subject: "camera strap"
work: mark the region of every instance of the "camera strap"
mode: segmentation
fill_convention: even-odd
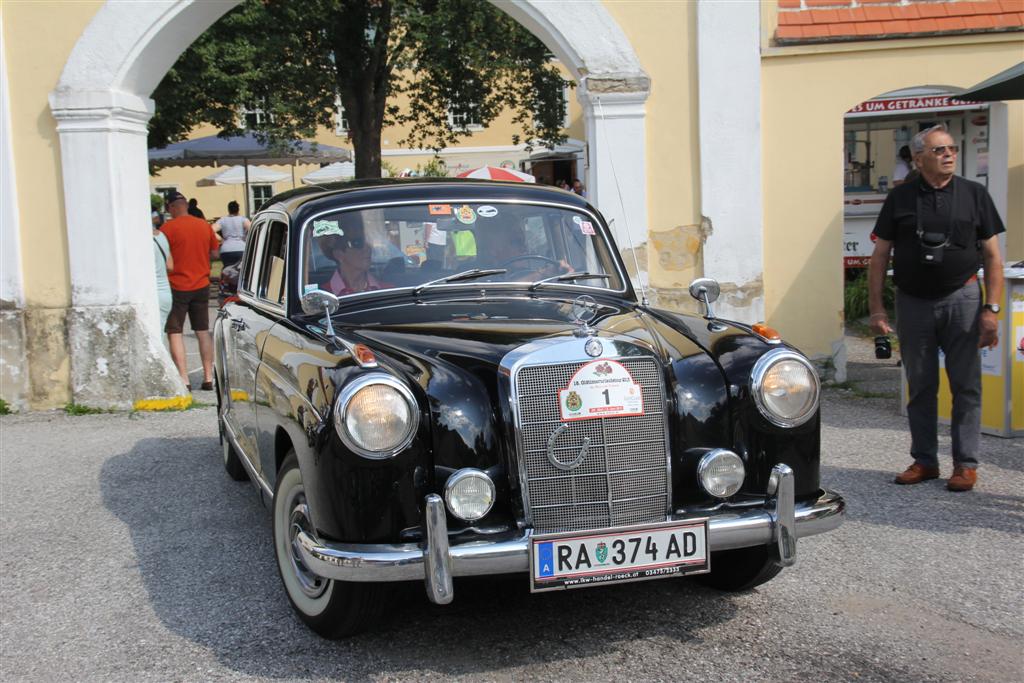
[[[949,181],[952,185],[952,195],[948,215],[948,222],[944,235],[945,239],[940,245],[926,245],[937,248],[940,247],[944,248],[948,246],[953,232],[953,227],[955,212],[957,205],[957,198],[958,184],[955,176]],[[916,194],[916,233],[919,243],[923,244],[923,239],[924,232],[922,222],[922,215],[923,201],[920,189]],[[933,195],[939,190],[932,189]],[[921,183],[926,182],[922,176]],[[938,208],[936,200],[936,214]]]

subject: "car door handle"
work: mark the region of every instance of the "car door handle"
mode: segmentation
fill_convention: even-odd
[[[231,318],[231,324],[232,330],[237,331],[241,331],[247,329],[248,326],[242,318]]]

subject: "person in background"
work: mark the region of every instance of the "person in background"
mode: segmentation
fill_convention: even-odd
[[[249,219],[238,214],[240,209],[238,201],[232,201],[227,204],[228,216],[222,217],[213,223],[213,229],[221,237],[220,256],[224,267],[228,267],[236,264],[241,260],[245,245],[245,239],[251,225]]]
[[[574,178],[572,184],[572,192],[582,197],[586,197],[586,191],[580,179]]]
[[[198,206],[197,198],[192,198],[188,200],[188,214],[201,219],[205,219],[204,213]]]
[[[895,479],[896,484],[911,485],[938,477],[937,403],[940,349],[944,354],[946,371],[952,395],[951,425],[953,472],[946,485],[950,491],[970,491],[976,483],[981,420],[981,369],[979,348],[992,348],[998,344],[998,316],[1005,282],[997,235],[1005,229],[985,186],[956,176],[958,147],[943,124],[918,133],[911,143],[920,179],[902,184],[887,195],[873,231],[877,239],[869,266],[870,326],[876,335],[889,335],[892,331],[883,302],[883,285],[891,253],[893,258],[897,314],[896,326],[909,392],[907,407],[913,463]],[[984,264],[984,304],[977,274],[979,264]]]
[[[154,265],[157,287],[157,291],[161,329],[164,328],[172,303],[172,297],[170,285],[168,279],[168,272],[173,269],[173,258],[170,253],[170,248],[166,237],[159,228],[163,225],[163,215],[157,211],[152,211],[152,234],[154,246]]]
[[[217,257],[219,244],[217,237],[209,223],[188,213],[187,199],[177,191],[167,195],[166,206],[172,217],[161,229],[169,244],[174,266],[168,277],[172,295],[172,306],[165,326],[172,358],[187,389],[191,392],[183,334],[184,319],[187,315],[198,340],[203,370],[202,390],[213,390],[213,343],[209,328],[209,306],[210,260]]]
[[[892,173],[892,179],[893,187],[897,186],[905,182],[915,179],[919,174],[915,167],[910,148],[908,145],[903,145],[899,150],[897,160]]]

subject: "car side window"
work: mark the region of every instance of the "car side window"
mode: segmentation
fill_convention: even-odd
[[[253,275],[255,270],[255,264],[260,260],[260,255],[257,250],[259,243],[259,238],[263,230],[264,223],[260,222],[253,227],[250,231],[245,249],[245,258],[241,275],[239,279],[239,290],[252,293],[254,289]]]
[[[277,305],[283,305],[285,301],[285,282],[288,239],[288,226],[283,222],[275,220],[266,225],[266,236],[263,243],[262,260],[259,275],[259,287],[257,293],[258,297],[270,303]]]

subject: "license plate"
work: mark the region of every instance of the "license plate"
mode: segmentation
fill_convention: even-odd
[[[710,571],[707,547],[707,518],[607,530],[540,535],[533,537],[531,545],[531,591],[535,592],[669,577]]]

